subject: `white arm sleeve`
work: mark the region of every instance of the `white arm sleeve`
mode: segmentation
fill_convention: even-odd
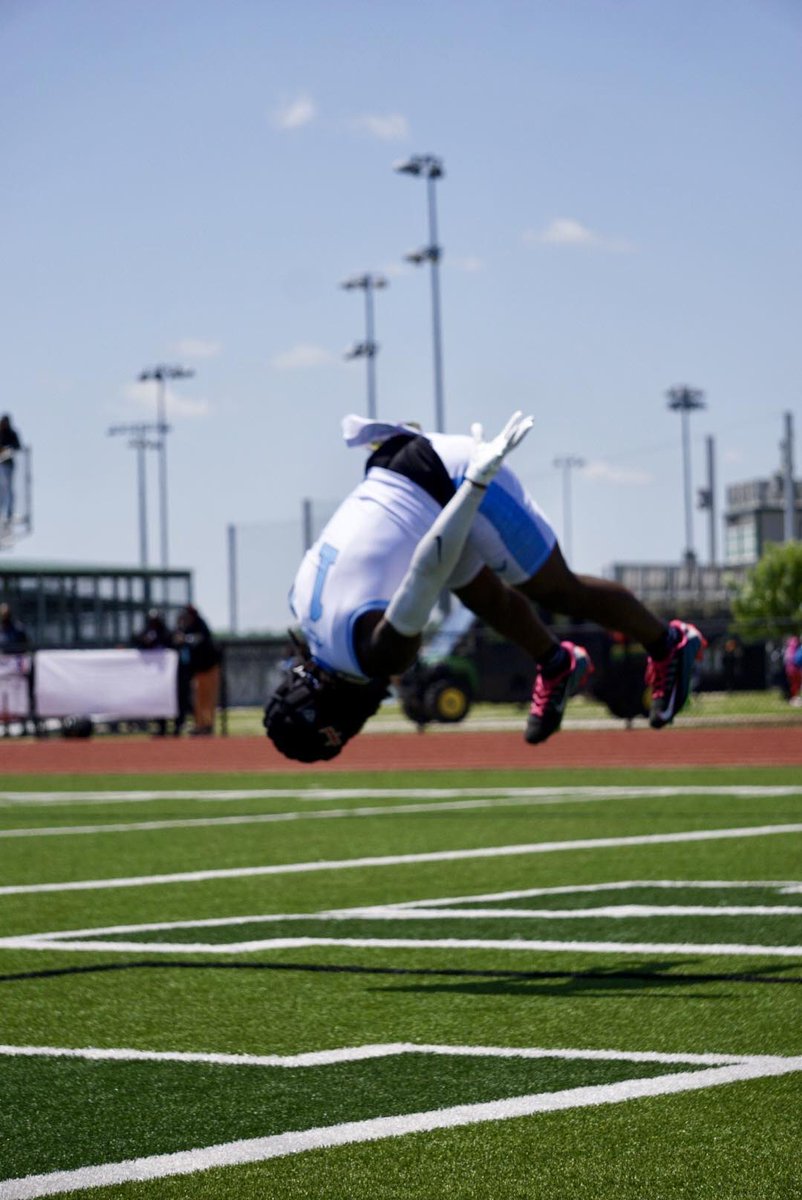
[[[481,425],[475,425],[472,430],[475,442],[463,483],[416,547],[409,569],[385,612],[385,618],[402,636],[413,637],[422,632],[438,596],[458,563],[475,515],[483,499],[486,489],[498,471],[506,455],[521,442],[532,426],[532,419],[517,411],[497,436],[489,442],[484,442]]]
[[[385,618],[402,636],[415,637],[424,629],[432,609],[460,557],[477,510],[485,494],[486,487],[472,483],[466,479],[449,502],[443,509],[416,548],[408,570],[385,613]]]

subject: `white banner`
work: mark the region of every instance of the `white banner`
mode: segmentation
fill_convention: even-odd
[[[0,721],[12,718],[26,718],[30,716],[29,677],[31,665],[30,655],[0,655]]]
[[[110,650],[39,651],[35,663],[35,706],[38,717],[89,716],[99,718],[141,719],[175,717],[177,713],[177,652],[169,649],[148,650],[120,649]]]

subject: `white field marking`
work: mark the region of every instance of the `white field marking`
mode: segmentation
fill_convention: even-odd
[[[614,906],[562,910],[442,908],[442,901],[417,900],[404,902],[297,913],[248,914],[218,918],[201,918],[60,930],[0,938],[0,948],[13,949],[151,949],[160,953],[196,951],[233,953],[312,944],[382,945],[401,944],[398,939],[323,939],[293,938],[251,940],[232,943],[208,943],[126,942],[98,940],[109,935],[230,927],[246,925],[311,921],[383,920],[387,921],[453,919],[539,918],[549,920],[602,917],[611,918],[700,915],[709,916],[798,915],[802,910],[796,906]],[[622,881],[615,883],[530,889],[512,895],[604,891],[642,886],[643,881]],[[732,883],[728,881],[660,881],[664,887],[787,887],[781,883]],[[534,942],[530,940],[525,945],[545,949],[557,947],[609,947],[620,943]],[[769,947],[752,945],[751,949],[757,952],[795,957],[802,952],[792,947]],[[750,947],[726,943],[731,953],[746,953]],[[719,946],[690,943],[698,950],[715,951]],[[511,893],[488,893],[482,899],[496,900]],[[477,897],[455,897],[449,902],[463,904]],[[446,943],[425,940],[414,944],[432,946]],[[474,947],[479,943],[462,941],[457,944]],[[512,948],[506,939],[500,947]],[[497,944],[483,941],[481,945]]]
[[[63,1057],[97,1061],[151,1061],[233,1066],[277,1067],[291,1069],[315,1067],[409,1054],[534,1060],[543,1059],[606,1061],[624,1061],[638,1063],[717,1065],[747,1063],[770,1063],[787,1061],[783,1056],[703,1053],[672,1053],[649,1051],[627,1051],[603,1049],[581,1049],[433,1044],[409,1042],[371,1044],[287,1055],[270,1054],[262,1055],[209,1052],[151,1051],[127,1048],[67,1047],[0,1045],[0,1056],[20,1057]]]
[[[558,794],[543,794],[547,789],[411,789],[384,792],[388,797],[411,794],[420,795],[438,795],[445,791],[455,795],[482,797],[413,804],[391,804],[312,811],[295,810],[265,814],[242,814],[220,817],[155,819],[147,821],[0,829],[0,838],[22,838],[52,836],[72,836],[156,831],[166,829],[230,826],[323,819],[362,818],[386,815],[405,815],[447,811],[467,811],[498,807],[535,807],[573,803],[588,803],[618,798],[635,799],[670,794],[696,794],[696,789],[626,789],[625,795],[613,788],[579,789],[583,794],[575,794],[569,789],[557,789]],[[305,800],[306,795],[282,791],[273,793],[231,794],[231,799],[284,797]],[[356,792],[375,798],[383,793],[355,788],[349,792],[331,793],[327,798],[357,798]],[[220,799],[220,793],[207,793],[194,798],[199,799]],[[726,794],[746,795],[744,788],[728,788]],[[781,789],[786,794],[802,794],[802,788]],[[165,793],[165,796],[187,798],[191,793]],[[141,798],[156,799],[156,794],[142,793]],[[121,796],[126,793],[105,793],[108,797]],[[711,793],[726,790],[710,788]],[[40,793],[49,797],[57,793]]]
[[[62,1057],[96,1061],[143,1061],[189,1063],[228,1066],[274,1067],[291,1069],[315,1067],[387,1057],[410,1052],[411,1043],[388,1043],[339,1048],[323,1051],[285,1055],[269,1054],[265,1055],[166,1051],[148,1051],[125,1048],[69,1048],[59,1047],[0,1045],[0,1056],[19,1057]],[[745,1061],[739,1056],[710,1056],[710,1062]],[[676,1061],[693,1061],[683,1058]]]
[[[802,915],[802,906],[742,906],[725,908],[694,906],[614,906],[568,910],[550,909],[484,909],[421,907],[423,901],[405,903],[355,907],[294,913],[245,914],[231,917],[186,919],[174,921],[150,922],[41,932],[21,936],[23,941],[49,942],[72,941],[109,935],[194,929],[222,928],[246,925],[310,921],[386,920],[489,919],[500,917],[551,919],[604,917],[616,919],[670,915],[738,916],[749,915]],[[19,936],[0,937],[0,948],[19,948]]]
[[[774,889],[780,894],[791,894],[802,891],[802,883],[797,881],[689,880],[656,880],[640,879],[587,884],[577,884],[509,890],[496,892],[395,902],[394,908],[435,907],[483,901],[498,901],[550,895],[567,895],[577,893],[589,893],[646,888],[653,889]]]
[[[422,814],[454,810],[469,810],[496,807],[530,806],[564,802],[552,799],[504,798],[482,799],[395,805],[391,804],[343,809],[308,810],[263,814],[248,814],[221,817],[172,819],[76,826],[36,827],[0,830],[0,838],[19,838],[52,836],[142,832],[168,829],[247,825],[326,819],[361,818],[388,815]]]
[[[319,914],[319,919],[328,920],[358,919],[383,920],[491,919],[502,918],[549,920],[604,919],[620,920],[662,917],[731,917],[754,916],[802,916],[802,906],[766,905],[744,906],[658,905],[637,905],[631,904],[578,909],[452,908],[411,908],[404,906],[395,907],[391,905],[367,906],[339,912]],[[290,919],[299,919],[299,914],[293,914]],[[313,914],[303,914],[309,919]]]
[[[0,943],[1,949],[154,954],[197,954],[228,955],[325,946],[378,949],[498,950],[503,951],[635,954],[688,954],[721,957],[737,956],[802,958],[802,947],[728,943],[669,943],[557,940],[440,938],[436,939],[345,937],[285,937],[228,943],[168,943],[164,942],[83,940],[66,941],[29,935],[5,938]]]
[[[1,1182],[3,1200],[25,1200],[77,1190],[189,1174],[214,1168],[260,1162],[309,1150],[380,1140],[387,1138],[572,1109],[680,1093],[737,1082],[787,1074],[802,1070],[802,1057],[769,1061],[745,1062],[647,1078],[519,1096],[503,1100],[462,1105],[390,1117],[383,1117],[224,1143],[196,1149],[19,1178]]]
[[[160,800],[186,800],[204,803],[267,799],[289,799],[303,801],[398,798],[407,799],[439,799],[481,797],[528,797],[561,800],[568,798],[603,799],[670,798],[688,796],[710,796],[750,798],[782,798],[802,795],[802,786],[786,785],[686,785],[634,786],[588,785],[553,787],[542,786],[498,787],[488,785],[483,787],[398,788],[224,789],[175,789],[96,791],[0,791],[0,807],[64,805],[87,805],[113,803],[142,803]]]
[[[391,815],[429,814],[434,812],[482,810],[490,808],[537,807],[570,803],[590,803],[610,799],[606,796],[578,797],[494,797],[479,799],[467,799],[447,801],[431,801],[424,803],[388,804],[347,808],[312,810],[295,810],[264,814],[242,814],[219,817],[155,819],[147,821],[0,829],[0,838],[21,838],[74,835],[93,835],[113,833],[149,832],[167,829],[231,826],[327,819],[362,818]]]
[[[187,919],[169,922],[153,922],[45,932],[28,935],[38,941],[57,941],[113,934],[151,932],[181,929],[210,928],[291,921],[343,919],[360,910],[343,909],[290,914],[257,914],[218,918]],[[16,946],[16,937],[0,938],[0,947]]]
[[[685,831],[672,833],[517,844],[501,846],[331,860],[276,864],[265,866],[201,870],[150,875],[4,886],[0,887],[0,896],[38,893],[137,887],[252,877],[454,861],[496,858],[556,852],[644,845],[703,842],[714,840],[749,838],[802,832],[802,823],[782,824]]]

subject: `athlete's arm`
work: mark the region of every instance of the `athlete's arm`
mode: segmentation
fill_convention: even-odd
[[[500,434],[489,443],[483,442],[481,426],[472,427],[475,443],[463,483],[416,547],[409,569],[384,614],[374,615],[372,624],[364,617],[355,631],[355,648],[362,669],[372,676],[394,674],[405,670],[414,660],[420,645],[420,637],[435,603],[458,561],[484,493],[507,455],[523,438],[532,426],[532,419],[517,412],[511,417]]]
[[[422,639],[420,634],[409,637],[398,633],[386,619],[384,612],[377,610],[366,613],[358,620],[355,628],[354,645],[357,659],[365,674],[374,679],[388,678],[404,673],[416,660]]]

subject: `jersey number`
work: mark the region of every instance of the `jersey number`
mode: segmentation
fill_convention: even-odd
[[[338,557],[338,550],[327,543],[323,543],[320,548],[319,555],[319,562],[310,605],[310,620],[315,621],[319,620],[323,613],[322,600],[322,595],[328,572]]]

